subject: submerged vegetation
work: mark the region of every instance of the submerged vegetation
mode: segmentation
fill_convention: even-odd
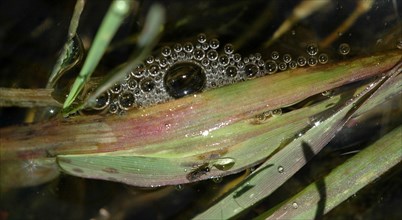
[[[402,192],[399,186],[402,156],[401,117],[402,50],[401,7],[396,1],[358,0],[345,2],[339,1],[173,1],[163,2],[123,0],[94,2],[84,0],[56,5],[40,0],[18,6],[11,2],[1,4],[18,14],[28,13],[20,19],[10,14],[1,29],[3,66],[0,84],[0,163],[0,219],[7,219],[112,219],[146,218],[151,219],[227,219],[231,218],[286,219],[294,218],[301,219],[344,217],[367,217],[398,218],[397,210],[386,212],[378,211],[395,209]],[[30,5],[42,12],[26,12]],[[345,203],[352,204],[352,209],[345,208]]]

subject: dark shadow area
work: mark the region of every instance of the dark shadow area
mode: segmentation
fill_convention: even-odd
[[[255,186],[253,185],[247,185],[243,187],[235,193],[233,197],[234,199],[238,198],[248,191],[249,190],[253,188]],[[253,176],[268,168],[273,166],[273,164],[270,164],[261,169],[254,172],[249,176],[246,178],[249,179]]]
[[[325,182],[322,177],[321,179],[317,180],[315,184],[316,184],[317,189],[320,196],[320,199],[317,205],[317,208],[316,213],[314,219],[322,219],[324,212],[327,196],[326,191],[326,187]],[[308,160],[314,156],[314,152],[311,150],[311,146],[308,145],[308,143],[304,142],[302,143],[302,147],[305,159]]]

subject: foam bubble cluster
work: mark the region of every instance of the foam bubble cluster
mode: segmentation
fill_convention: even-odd
[[[282,55],[276,51],[272,52],[270,59],[264,60],[259,52],[248,56],[243,56],[235,52],[233,45],[229,44],[222,45],[218,39],[208,39],[205,34],[199,34],[197,38],[196,42],[177,43],[169,46],[165,46],[160,49],[159,53],[154,56],[150,56],[142,63],[137,66],[121,83],[114,86],[98,98],[96,106],[92,109],[99,110],[106,110],[111,113],[117,113],[131,109],[155,104],[197,93],[211,89],[243,81],[289,69],[293,69],[307,65],[314,66],[319,62],[323,64],[327,62],[328,58],[327,54],[320,54],[318,59],[316,56],[319,48],[312,44],[307,46],[306,50],[308,57],[301,56],[294,58],[289,54]]]

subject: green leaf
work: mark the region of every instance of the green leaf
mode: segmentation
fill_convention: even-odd
[[[293,139],[291,142],[261,165],[252,175],[245,179],[243,183],[217,203],[196,217],[196,219],[210,219],[219,218],[226,219],[234,217],[272,193],[301,168],[330,141],[343,126],[356,110],[360,108],[377,91],[377,94],[381,94],[376,90],[381,90],[390,86],[394,93],[398,93],[399,82],[398,77],[400,72],[401,62],[388,75],[378,80],[364,90],[356,97],[350,101],[341,109],[326,119],[321,121],[316,121],[313,126]]]
[[[326,196],[323,199],[317,191],[317,182],[311,184],[304,189],[299,193],[273,209],[259,216],[259,219],[275,219],[279,218],[288,219],[313,219],[316,215],[318,209],[323,209],[324,213],[328,212],[364,187],[372,182],[377,178],[402,161],[402,126],[399,126],[371,145],[338,167],[326,176],[322,181],[325,185]],[[320,200],[325,200],[325,207],[320,207]]]

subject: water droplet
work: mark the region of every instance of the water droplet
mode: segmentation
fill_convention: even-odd
[[[293,202],[292,205],[293,208],[296,209],[298,208],[298,204],[295,202]]]
[[[207,52],[207,58],[212,61],[216,60],[218,58],[218,54],[216,50],[211,50]]]
[[[292,61],[288,64],[290,69],[294,69],[297,68],[297,64],[296,61]]]
[[[166,90],[169,95],[175,98],[179,98],[187,95],[200,92],[204,87],[206,83],[206,76],[202,68],[195,64],[186,62],[184,63],[179,63],[172,66],[168,69],[164,77],[164,86]]]
[[[175,186],[175,190],[178,191],[182,191],[184,187],[182,186],[184,185],[179,184]]]
[[[278,68],[278,67],[275,61],[271,60],[268,60],[265,64],[265,68],[268,73],[268,74],[272,74],[276,72]]]
[[[259,70],[259,69],[256,65],[252,64],[247,64],[244,69],[245,73],[248,78],[252,78],[256,76]]]
[[[151,92],[155,87],[156,86],[154,81],[150,78],[145,78],[140,81],[140,87],[143,92]]]
[[[212,49],[217,49],[219,46],[219,40],[215,39],[212,39],[209,44]]]
[[[292,59],[291,55],[289,54],[284,54],[283,56],[283,60],[285,63],[289,63]]]
[[[221,157],[223,158],[215,159],[217,160],[213,162],[213,166],[220,170],[225,171],[230,169],[234,166],[235,162],[235,159],[228,157]]]
[[[199,43],[205,43],[207,39],[206,35],[204,33],[200,33],[199,35],[198,33],[197,39]]]
[[[318,52],[318,48],[316,44],[312,43],[312,44],[307,45],[306,50],[309,55],[313,56],[317,54]]]
[[[343,43],[339,45],[338,52],[342,55],[347,55],[350,51],[350,47],[347,43]]]
[[[284,62],[280,62],[278,65],[278,69],[282,71],[283,71],[287,69],[287,64]]]
[[[192,43],[190,42],[188,42],[184,44],[183,48],[185,52],[191,53],[192,52],[194,47]]]
[[[297,64],[301,67],[305,66],[307,62],[306,58],[303,56],[299,56],[297,59]]]
[[[234,48],[232,44],[226,44],[224,47],[224,52],[227,54],[232,54],[234,52]]]
[[[214,181],[212,182],[218,183],[222,182],[223,178],[221,177],[215,177],[211,179]]]
[[[283,173],[284,172],[284,168],[282,166],[278,166],[278,168],[277,169],[279,173]]]
[[[309,57],[307,61],[308,65],[311,66],[315,66],[318,62],[317,58],[313,56],[311,57]]]
[[[177,51],[177,53],[182,51],[182,49],[183,49],[181,44],[180,43],[176,43],[173,48],[176,53]]]
[[[135,99],[134,95],[130,92],[126,91],[120,94],[119,93],[118,102],[121,109],[127,110],[132,107],[133,107]],[[112,109],[112,104],[110,107],[110,112]],[[117,112],[117,109],[116,110]]]
[[[280,56],[278,52],[277,51],[273,51],[271,54],[271,58],[274,60],[275,60],[279,59],[279,55]]]
[[[227,76],[231,77],[235,77],[237,74],[237,68],[235,66],[231,65],[227,67],[225,72]]]
[[[282,115],[282,109],[279,108],[279,109],[272,110],[271,113],[272,116],[278,116]]]
[[[167,46],[163,47],[161,50],[161,54],[166,57],[170,55],[171,55],[171,48]]]
[[[205,52],[204,51],[200,49],[196,49],[195,51],[194,49],[194,58],[198,60],[202,60],[205,56]]]
[[[329,59],[327,54],[323,53],[319,55],[318,60],[321,64],[326,64],[328,62],[328,58]]]

